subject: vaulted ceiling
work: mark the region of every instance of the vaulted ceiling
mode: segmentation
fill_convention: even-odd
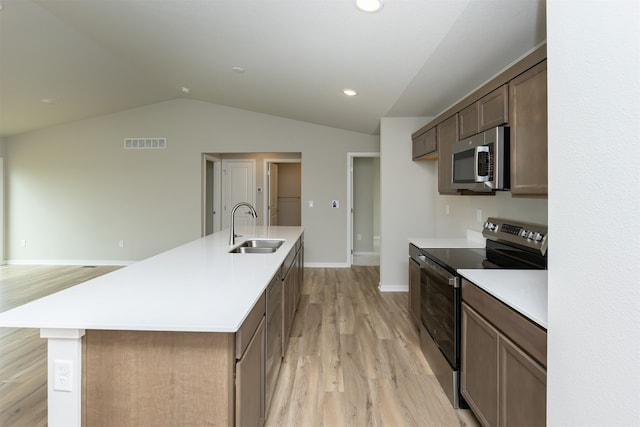
[[[387,0],[379,13],[365,13],[356,9],[352,0],[0,0],[0,136],[9,136],[49,126],[183,97],[375,135],[381,117],[436,115],[546,38],[545,0]],[[359,94],[349,99],[341,91],[349,87]],[[233,71],[240,66],[245,72]]]

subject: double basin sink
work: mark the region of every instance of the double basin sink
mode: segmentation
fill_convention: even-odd
[[[230,250],[229,253],[257,254],[266,254],[275,252],[284,242],[284,240],[274,239],[251,239],[245,241],[238,246]]]

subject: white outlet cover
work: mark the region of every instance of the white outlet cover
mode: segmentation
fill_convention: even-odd
[[[59,391],[72,392],[72,360],[54,360],[54,384],[53,388],[55,391]]]

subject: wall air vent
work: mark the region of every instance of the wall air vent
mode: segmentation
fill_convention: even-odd
[[[124,138],[124,149],[166,149],[166,138]]]

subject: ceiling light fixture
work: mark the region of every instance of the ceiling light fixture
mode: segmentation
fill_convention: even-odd
[[[364,12],[377,12],[382,8],[383,4],[383,0],[355,0],[355,6],[360,10]]]
[[[41,102],[45,104],[53,104],[57,101],[53,98],[44,98],[40,100],[42,101]]]
[[[245,72],[245,69],[243,67],[237,66],[232,66],[231,69],[235,72],[239,74],[241,74]]]
[[[190,92],[190,88],[186,87],[180,87],[181,91],[185,94],[189,94]]]
[[[343,92],[346,96],[353,97],[357,95],[358,94],[355,90],[346,88],[348,89],[344,89]]]

